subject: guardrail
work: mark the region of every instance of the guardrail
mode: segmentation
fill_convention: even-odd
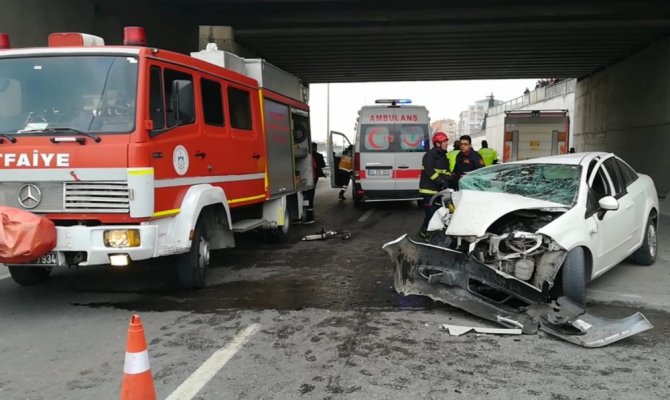
[[[488,117],[508,111],[522,108],[526,106],[575,91],[576,79],[569,79],[549,86],[539,87],[527,94],[518,97],[488,109]]]

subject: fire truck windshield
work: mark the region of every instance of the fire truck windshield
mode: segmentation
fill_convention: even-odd
[[[110,56],[68,55],[62,56],[14,58],[0,59],[0,132],[21,135],[28,135],[49,131],[50,135],[68,135],[67,128],[83,132],[108,133],[126,133],[134,130],[135,120],[138,65],[136,57],[124,56]]]

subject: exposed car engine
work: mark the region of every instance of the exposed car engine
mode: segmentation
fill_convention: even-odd
[[[521,210],[506,215],[491,225],[485,236],[478,238],[469,245],[469,253],[477,260],[505,273],[524,281],[529,281],[536,286],[541,287],[542,283],[547,280],[553,283],[553,278],[560,265],[564,251],[549,238],[535,232],[561,215],[563,212],[554,212]]]

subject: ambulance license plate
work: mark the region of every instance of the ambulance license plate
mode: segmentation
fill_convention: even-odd
[[[367,174],[370,176],[382,176],[382,177],[391,175],[391,169],[368,169]]]
[[[50,252],[38,258],[27,263],[25,264],[36,265],[58,265],[58,256],[56,252]]]

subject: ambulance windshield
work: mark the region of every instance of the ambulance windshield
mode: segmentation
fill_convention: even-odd
[[[0,132],[7,134],[27,135],[49,129],[51,135],[68,134],[67,129],[58,130],[54,128],[68,128],[83,132],[110,133],[130,132],[134,129],[135,121],[137,82],[137,59],[129,56],[106,56],[69,55],[59,56],[0,59]]]

